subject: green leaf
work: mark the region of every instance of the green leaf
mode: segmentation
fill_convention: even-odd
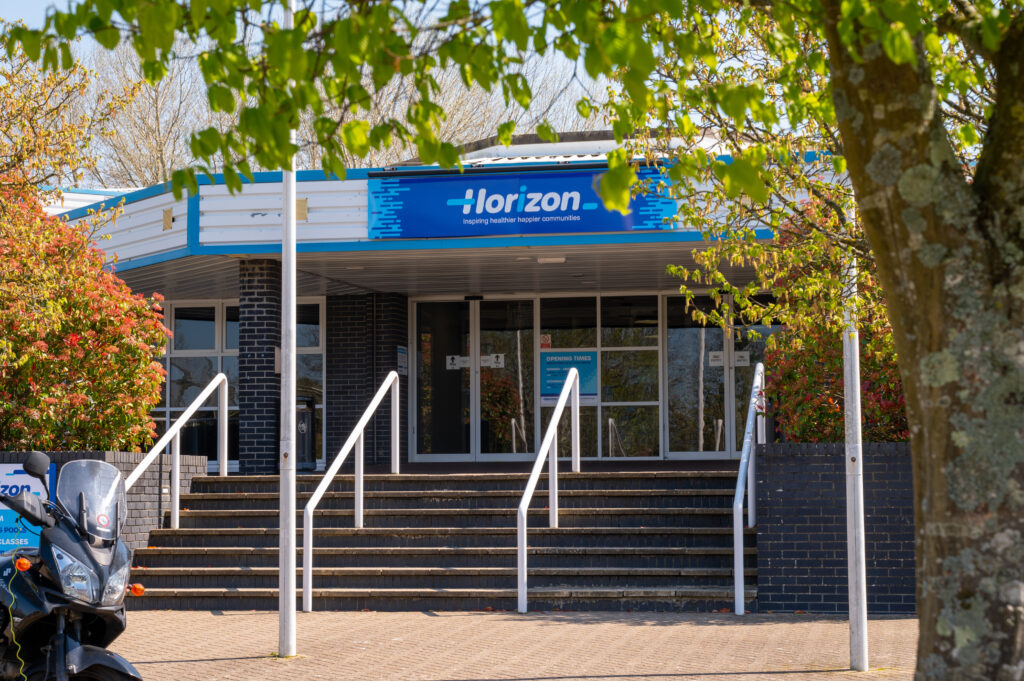
[[[346,122],[342,127],[342,138],[346,147],[355,154],[360,157],[365,157],[370,148],[369,141],[370,124],[367,121],[361,120]]]
[[[619,148],[608,154],[609,170],[600,177],[599,193],[605,206],[609,210],[614,210],[624,215],[630,213],[630,190],[637,177],[635,171],[628,158],[624,149]]]
[[[558,141],[558,134],[548,122],[544,121],[537,126],[537,136],[542,140],[554,143]]]
[[[214,112],[224,112],[229,113],[233,111],[235,107],[235,99],[231,89],[222,85],[210,85],[207,93],[211,108]]]
[[[589,99],[585,97],[576,102],[576,109],[580,116],[585,119],[589,118],[593,111],[593,107]]]
[[[714,167],[714,171],[721,181],[728,197],[735,198],[741,193],[746,193],[750,198],[759,203],[765,203],[768,198],[767,188],[755,166],[744,158],[734,158],[731,163],[717,162]]]
[[[893,22],[882,36],[882,47],[888,57],[894,62],[898,64],[911,63],[915,60],[916,56],[911,35],[909,31],[902,22]]]
[[[497,133],[498,141],[503,145],[507,147],[512,145],[513,140],[513,134],[515,127],[515,121],[506,121],[498,126]]]

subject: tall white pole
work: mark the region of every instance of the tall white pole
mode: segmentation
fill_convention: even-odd
[[[867,671],[868,664],[865,533],[863,491],[863,462],[861,440],[861,421],[859,339],[855,315],[857,288],[856,260],[851,260],[847,272],[847,288],[844,318],[846,326],[843,333],[844,372],[845,440],[848,553],[848,577],[851,668],[857,671]]]
[[[281,367],[280,499],[279,538],[279,656],[286,657],[296,656],[296,451],[295,447],[296,385],[296,186],[294,155],[290,160],[288,169],[282,172],[283,190],[282,266],[281,271],[282,280]],[[284,6],[284,30],[292,29],[295,0],[287,0]],[[294,144],[297,134],[293,128],[290,132],[290,142]]]

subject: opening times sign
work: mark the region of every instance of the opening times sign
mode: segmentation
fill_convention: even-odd
[[[628,215],[605,209],[597,190],[604,170],[533,172],[370,178],[369,183],[369,237],[375,239],[487,236],[528,234],[673,230],[675,226],[670,220],[676,213],[676,201],[653,194],[633,197]],[[643,168],[637,173],[642,177],[657,176],[657,169]]]
[[[597,351],[549,350],[540,350],[540,394],[542,406],[554,406],[557,402],[570,368],[575,367],[579,373],[581,406],[597,406]]]

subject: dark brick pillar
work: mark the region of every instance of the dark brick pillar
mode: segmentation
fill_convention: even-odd
[[[328,296],[326,315],[326,360],[327,455],[329,462],[336,455],[387,374],[397,366],[397,346],[408,344],[407,299],[400,294],[378,293],[346,296]],[[365,450],[367,463],[387,464],[390,460],[390,398],[386,398],[366,433]],[[408,424],[407,420],[408,376],[401,376],[400,381],[401,406],[400,410],[401,456],[403,462],[407,461]]]
[[[263,474],[277,472],[279,453],[279,407],[280,377],[275,371],[275,348],[280,347],[281,329],[281,273],[280,262],[275,260],[242,260],[239,264],[239,469],[241,474]]]
[[[757,458],[757,579],[759,611],[848,612],[845,463],[843,443],[796,444],[778,443],[760,447]],[[865,443],[863,447],[868,613],[873,614],[911,613],[915,610],[915,567],[913,485],[910,453],[908,443]]]

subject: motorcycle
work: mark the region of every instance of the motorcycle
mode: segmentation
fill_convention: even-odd
[[[126,660],[105,648],[124,631],[126,624],[124,601],[127,591],[142,592],[140,585],[128,585],[132,552],[119,538],[127,513],[123,478],[117,468],[103,461],[81,460],[64,464],[58,478],[55,499],[44,499],[24,489],[16,496],[0,495],[0,500],[31,525],[41,528],[39,548],[19,548],[0,555],[0,679],[5,681],[19,679],[30,681],[142,681],[139,672]],[[44,482],[50,463],[48,456],[40,452],[31,452],[24,464],[25,473]]]

